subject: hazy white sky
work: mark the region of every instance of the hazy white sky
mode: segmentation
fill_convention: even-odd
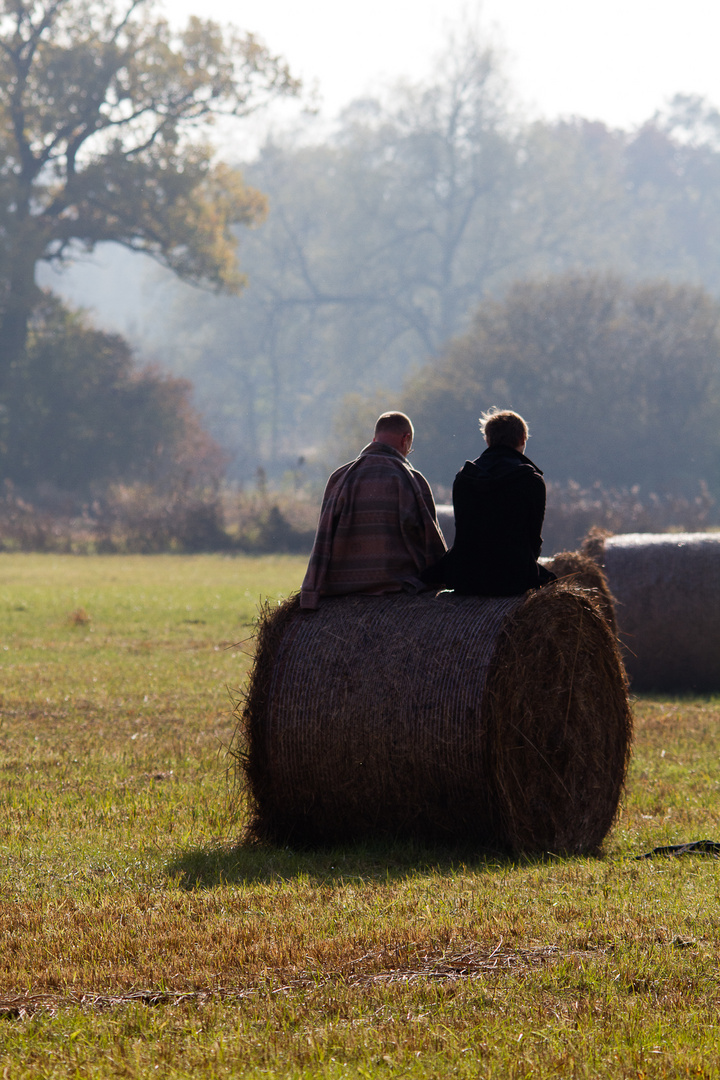
[[[507,56],[507,71],[518,95],[536,114],[551,116],[574,114],[603,119],[611,125],[630,126],[644,120],[676,92],[701,93],[720,105],[720,64],[717,57],[720,38],[720,1],[711,0],[487,0],[480,5],[481,24],[493,29]],[[479,5],[469,0],[342,0],[164,0],[167,13],[176,21],[193,12],[257,32],[275,52],[282,53],[307,84],[317,81],[324,110],[331,115],[352,98],[398,76],[422,77],[429,69],[448,20],[459,20],[468,10],[475,17]]]

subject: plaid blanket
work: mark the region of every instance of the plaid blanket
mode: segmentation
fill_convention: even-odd
[[[416,592],[427,588],[419,579],[420,572],[443,556],[446,546],[438,522],[432,493],[426,479],[411,466],[399,451],[379,441],[366,446],[357,458],[334,472],[327,483],[312,553],[301,591],[301,607],[317,609],[320,596],[356,593],[381,594],[400,590]]]

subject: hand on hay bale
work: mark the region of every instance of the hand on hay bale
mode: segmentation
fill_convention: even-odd
[[[514,851],[595,852],[612,824],[623,787],[630,746],[631,721],[624,675],[615,640],[594,601],[582,590],[561,584],[513,598],[458,597],[452,594],[385,597],[341,597],[325,600],[317,613],[302,612],[296,598],[260,616],[257,653],[238,729],[249,750],[239,765],[249,785],[253,812],[247,835],[257,840],[308,844],[329,843],[376,835],[412,835],[432,840],[462,841]]]

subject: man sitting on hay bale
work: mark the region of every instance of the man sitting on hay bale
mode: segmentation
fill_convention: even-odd
[[[488,448],[473,462],[467,461],[452,484],[456,532],[452,548],[422,576],[427,583],[441,583],[461,594],[488,596],[514,596],[556,580],[555,574],[538,563],[542,544],[541,532],[545,510],[546,490],[542,472],[524,453],[529,433],[524,419],[515,412],[492,409],[482,415],[480,425]]]
[[[301,607],[316,610],[321,596],[360,593],[378,595],[395,592],[417,592],[425,589],[420,574],[444,554],[446,547],[438,522],[433,496],[425,478],[408,463],[407,457],[411,450],[414,434],[412,423],[405,414],[389,411],[380,416],[375,426],[374,437],[355,460],[337,469],[327,483],[312,553],[301,591]]]

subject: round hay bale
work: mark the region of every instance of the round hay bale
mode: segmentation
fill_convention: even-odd
[[[624,782],[631,738],[631,721],[624,673],[615,639],[593,602],[578,589],[554,585],[514,598],[461,597],[448,593],[384,597],[351,596],[327,599],[316,612],[302,612],[296,598],[260,615],[256,657],[240,719],[237,744],[246,748],[238,757],[249,787],[252,809],[249,835],[256,840],[310,844],[337,842],[379,835],[414,835],[430,840],[468,841],[515,851],[596,852],[613,821]]]
[[[616,600],[621,637],[627,649],[626,666],[634,689],[642,690],[685,691],[710,691],[720,689],[720,532],[674,534],[633,534],[610,536],[603,541],[602,559],[609,585]]]
[[[578,551],[563,551],[548,559],[542,560],[548,569],[555,573],[559,581],[580,588],[596,603],[607,622],[614,636],[618,636],[618,627],[615,610],[615,599],[610,590],[606,575],[593,557]]]

